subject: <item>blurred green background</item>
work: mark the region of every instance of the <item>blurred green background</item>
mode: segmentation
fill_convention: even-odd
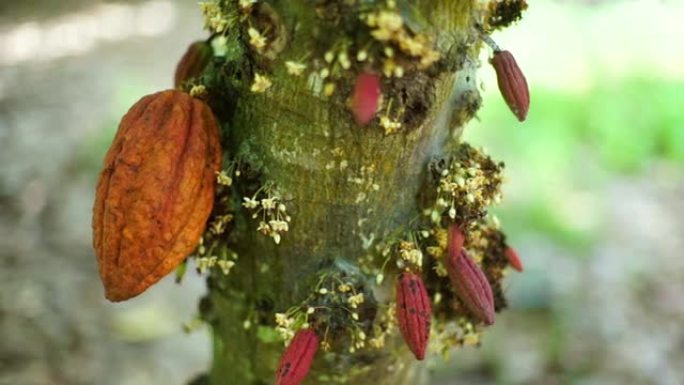
[[[485,336],[483,348],[455,350],[446,361],[436,357],[428,363],[437,384],[684,384],[684,86],[684,1],[548,1],[531,1],[530,10],[517,26],[493,36],[499,44],[514,53],[530,82],[531,106],[527,122],[519,124],[499,96],[493,72],[483,51],[481,75],[484,103],[477,120],[468,126],[464,137],[506,163],[505,201],[495,210],[525,264],[525,271],[506,280],[511,306]],[[198,297],[204,290],[202,279],[190,275],[181,288],[168,279],[133,301],[112,306],[103,299],[90,244],[90,212],[96,175],[121,115],[143,94],[170,87],[175,62],[190,41],[202,36],[200,13],[194,1],[0,1],[0,384],[179,384],[208,366],[211,345],[205,328],[186,335],[180,326],[192,322]]]

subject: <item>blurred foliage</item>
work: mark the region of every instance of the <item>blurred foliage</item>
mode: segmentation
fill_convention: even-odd
[[[599,206],[591,196],[615,175],[637,176],[647,172],[655,162],[665,162],[678,169],[684,165],[684,82],[652,79],[640,76],[597,83],[583,94],[533,87],[530,114],[526,122],[519,125],[496,92],[496,88],[485,94],[485,105],[480,111],[480,122],[465,133],[466,140],[489,149],[496,158],[506,160],[511,184],[534,184],[513,192],[513,198],[495,212],[503,218],[508,232],[515,236],[521,229],[543,232],[562,245],[584,250],[600,237],[601,216],[595,214],[588,220],[568,220],[568,216],[589,215]]]

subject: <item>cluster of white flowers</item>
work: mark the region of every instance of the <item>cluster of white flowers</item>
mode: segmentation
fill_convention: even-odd
[[[205,19],[205,26],[212,31],[217,33],[221,33],[225,30],[229,23],[228,19],[226,17],[222,12],[219,0],[208,0],[206,1],[200,1],[199,5],[204,15]]]
[[[285,313],[276,313],[275,316],[276,326],[276,330],[280,336],[284,341],[287,346],[294,336],[296,331],[294,328],[295,324],[295,318],[289,316]]]
[[[197,269],[202,274],[212,267],[217,266],[221,269],[222,273],[225,275],[229,274],[231,269],[235,265],[235,261],[223,259],[220,259],[216,256],[210,256],[208,257],[200,257],[196,259]]]
[[[217,266],[223,274],[227,275],[235,264],[238,257],[236,253],[224,246],[219,245],[217,242],[210,242],[209,247],[205,246],[205,239],[202,237],[198,246],[195,261],[198,270],[200,274],[203,274],[210,269]]]
[[[368,342],[370,346],[376,349],[380,349],[384,347],[386,337],[394,331],[396,327],[396,306],[394,302],[390,302],[384,307],[384,311],[380,312],[376,318],[373,327],[373,336]]]
[[[261,217],[257,230],[263,234],[272,237],[275,243],[279,244],[281,239],[281,235],[289,230],[289,223],[292,219],[287,213],[287,209],[277,192],[273,191],[267,187],[263,193],[260,189],[253,197],[244,197],[242,205],[253,212],[251,217],[254,219]],[[266,197],[259,197],[264,194]]]
[[[445,358],[452,351],[454,347],[465,346],[477,346],[481,343],[482,331],[464,317],[460,317],[456,322],[435,323],[431,331],[430,342],[430,350],[441,353]]]
[[[402,77],[406,71],[396,58],[395,48],[409,60],[417,60],[417,69],[425,69],[440,59],[440,53],[434,49],[432,40],[428,35],[410,32],[406,27],[402,16],[391,1],[387,8],[374,11],[364,16],[365,22],[371,29],[371,36],[383,45],[383,74],[388,77]]]
[[[364,348],[366,344],[367,337],[364,331],[360,328],[356,328],[352,333],[351,338],[352,339],[351,344],[349,348],[349,353],[353,353],[357,350]]]
[[[351,296],[347,298],[347,301],[352,309],[357,309],[359,305],[363,303],[364,301],[364,294],[362,293],[358,293],[356,294]]]
[[[484,149],[476,149],[463,142],[457,155],[448,166],[440,171],[441,175],[437,187],[437,198],[433,207],[426,212],[435,224],[440,224],[444,213],[452,220],[465,221],[479,217],[486,212],[486,208],[495,203],[499,203],[502,197],[500,189],[502,178],[501,172],[504,165],[496,163],[485,153]]]
[[[411,241],[402,241],[399,245],[399,253],[400,259],[397,260],[398,267],[403,268],[407,264],[415,266],[419,268],[422,267],[423,261],[423,254],[421,250],[415,242]]]
[[[205,86],[201,84],[197,84],[193,85],[189,92],[192,97],[198,98],[202,98],[207,93],[206,86]]]

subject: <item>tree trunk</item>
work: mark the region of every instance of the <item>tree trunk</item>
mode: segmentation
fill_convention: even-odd
[[[423,214],[419,197],[426,186],[428,163],[456,146],[462,125],[471,118],[479,104],[475,70],[482,45],[475,23],[483,19],[483,6],[476,0],[397,1],[396,9],[380,1],[272,1],[241,8],[237,1],[221,1],[219,11],[205,9],[208,18],[219,15],[226,20],[226,28],[211,26],[227,37],[225,61],[215,61],[203,75],[209,101],[218,116],[224,133],[225,165],[235,181],[223,190],[214,217],[228,213],[234,215],[229,237],[204,236],[204,249],[235,251],[237,258],[229,274],[213,269],[208,280],[209,292],[200,305],[201,315],[213,328],[214,362],[205,381],[213,385],[229,384],[248,385],[271,384],[285,344],[275,333],[275,313],[282,313],[319,294],[321,286],[334,290],[325,277],[344,276],[366,295],[358,313],[358,326],[371,338],[374,323],[393,298],[394,267],[383,267],[387,260],[380,250],[398,233],[410,231],[412,221]],[[402,385],[426,383],[425,366],[416,361],[395,329],[380,348],[365,346],[351,353],[352,343],[343,322],[317,308],[306,321],[329,334],[330,350],[320,350],[305,384]],[[403,76],[382,76],[383,105],[377,114],[402,122],[396,132],[387,134],[376,118],[364,128],[355,122],[348,103],[357,73],[368,70],[380,74],[388,57],[385,46],[393,46],[398,63],[404,63]],[[369,23],[358,16],[386,10],[400,15],[408,35],[428,37],[441,59],[424,67],[400,50],[395,43],[373,40]],[[291,219],[288,232],[280,232],[280,243],[256,230],[264,212],[252,218],[254,211],[242,206],[245,198],[264,199],[278,197]],[[352,64],[346,69],[326,62],[326,51],[340,52],[345,46]],[[249,91],[257,74],[267,76],[272,85],[262,93]],[[308,66],[301,76],[288,74],[285,61],[300,61]],[[266,37],[266,45],[250,44],[250,26]],[[370,42],[369,59],[362,62],[355,59],[364,41]],[[328,96],[327,83],[335,83],[335,90]],[[328,78],[320,74],[323,67],[332,70]]]

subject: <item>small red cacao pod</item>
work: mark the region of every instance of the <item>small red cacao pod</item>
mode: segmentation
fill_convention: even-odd
[[[432,312],[428,295],[423,281],[421,277],[413,273],[405,272],[400,275],[396,287],[396,313],[398,320],[399,328],[404,339],[410,349],[418,360],[423,360],[428,343],[429,338]]]
[[[529,109],[530,99],[528,85],[525,77],[512,54],[507,50],[495,52],[491,62],[496,72],[499,89],[506,103],[517,118],[521,122],[525,120]]]
[[[213,56],[213,52],[211,47],[206,41],[196,41],[189,46],[187,50],[183,55],[177,65],[174,78],[174,86],[177,88],[187,81],[200,75]]]
[[[315,331],[309,328],[298,330],[282,356],[276,374],[276,385],[298,385],[304,380],[308,373],[312,364],[315,355],[319,347],[320,339]]]
[[[454,224],[449,225],[448,232],[448,247],[453,249],[459,251],[464,247],[465,237],[458,224],[452,223]]]
[[[111,146],[106,155],[96,188],[93,212],[93,243],[106,298],[112,301],[122,301],[138,295],[172,271],[196,248],[214,204],[215,174],[221,165],[221,151],[218,127],[210,107],[203,102],[177,90],[168,90],[143,97],[124,116]]]
[[[516,271],[521,272],[523,271],[523,266],[521,261],[517,253],[513,248],[509,247],[507,247],[504,252],[504,253],[507,258],[509,263]]]
[[[357,76],[354,87],[352,99],[352,111],[358,125],[365,125],[372,120],[378,108],[381,93],[379,76],[373,73],[367,72],[363,72]]]
[[[478,319],[482,320],[485,324],[490,325],[494,323],[494,316],[495,312],[493,291],[484,273],[479,267],[467,254],[464,249],[458,250],[449,246],[446,268],[455,293],[463,303]]]

